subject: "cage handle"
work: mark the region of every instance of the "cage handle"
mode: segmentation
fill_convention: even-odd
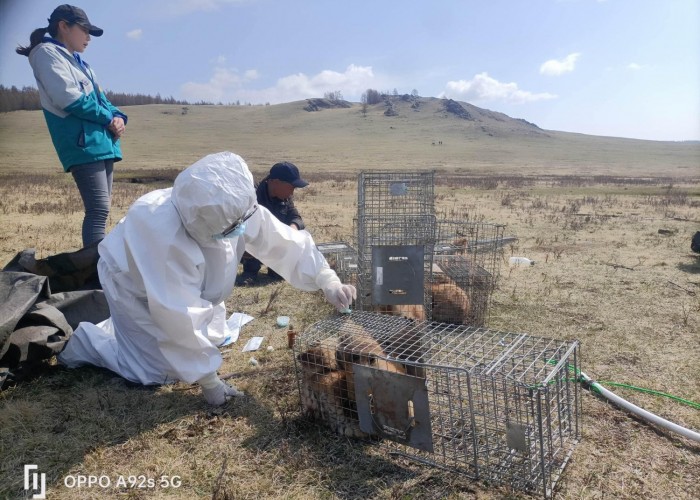
[[[404,430],[398,429],[379,423],[374,417],[376,410],[374,396],[371,392],[368,395],[369,408],[372,421],[375,427],[387,435],[396,437],[400,439],[407,440],[409,431],[418,424],[415,419],[414,405],[412,400],[408,400],[407,405],[407,412],[409,419],[408,425]]]

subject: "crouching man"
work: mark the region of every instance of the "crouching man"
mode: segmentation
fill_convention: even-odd
[[[296,230],[303,230],[306,226],[293,200],[294,189],[308,186],[308,182],[301,178],[298,168],[292,163],[285,161],[272,166],[269,173],[256,187],[256,195],[258,204],[265,207],[280,221]],[[237,284],[249,286],[256,283],[261,266],[261,261],[246,252],[242,258],[243,272],[237,277]],[[272,280],[281,280],[281,276],[272,268],[268,268],[268,277]]]

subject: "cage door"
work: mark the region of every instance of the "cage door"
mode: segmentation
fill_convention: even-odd
[[[423,245],[387,245],[387,246],[372,246],[372,304],[377,305],[387,305],[424,304],[424,285],[425,265],[424,258],[425,250]]]
[[[432,453],[433,447],[428,394],[424,379],[362,365],[354,365],[353,372],[357,408],[361,430],[371,435],[378,435],[393,441]]]

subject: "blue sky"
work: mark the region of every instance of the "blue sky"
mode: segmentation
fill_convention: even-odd
[[[83,0],[76,4],[86,11],[92,23],[106,30],[102,37],[94,38],[83,56],[96,71],[102,86],[113,91],[169,96],[184,100],[232,103],[272,104],[322,96],[327,92],[340,91],[345,99],[358,102],[366,88],[451,98],[537,123],[541,128],[589,134],[657,140],[700,140],[700,0],[430,0],[426,1],[362,0],[345,1],[317,0]],[[17,44],[27,44],[31,30],[43,26],[58,2],[41,0],[0,0],[0,85],[35,85],[27,60],[13,52]]]

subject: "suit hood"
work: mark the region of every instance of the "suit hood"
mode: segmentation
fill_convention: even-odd
[[[212,245],[213,236],[220,233],[232,223],[244,215],[254,204],[256,200],[253,177],[245,161],[239,156],[230,152],[222,152],[206,156],[184,170],[175,179],[172,194],[172,201],[176,208],[188,233],[202,245]]]

